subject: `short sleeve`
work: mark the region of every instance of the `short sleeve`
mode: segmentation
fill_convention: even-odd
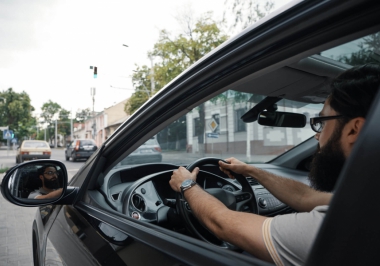
[[[305,262],[327,210],[328,206],[319,206],[310,212],[281,215],[266,220],[263,225],[263,236],[267,249],[276,265],[303,265]]]

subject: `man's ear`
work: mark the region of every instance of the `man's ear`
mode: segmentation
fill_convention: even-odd
[[[44,179],[43,176],[44,175],[39,175],[39,177],[42,181]]]
[[[353,144],[356,142],[359,135],[363,127],[365,122],[365,118],[361,117],[357,117],[350,120],[346,125],[344,131],[346,136],[345,136],[349,144]]]

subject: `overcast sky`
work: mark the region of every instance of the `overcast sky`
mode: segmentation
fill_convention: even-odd
[[[184,8],[193,10],[196,16],[208,11],[213,11],[215,19],[220,19],[226,7],[223,0],[161,0],[119,1],[109,0],[105,1],[89,0],[35,0],[31,1],[15,0],[0,0],[0,92],[12,88],[17,92],[25,91],[31,97],[32,103],[38,113],[43,103],[51,100],[74,113],[79,109],[92,108],[91,87],[96,87],[95,104],[95,111],[101,111],[129,97],[133,91],[130,77],[136,65],[150,64],[147,54],[158,39],[159,29],[166,29],[174,33],[181,30],[175,18]],[[98,78],[94,79],[90,66],[98,66]],[[290,1],[288,0],[276,0],[277,8]],[[123,43],[129,46],[124,48]]]

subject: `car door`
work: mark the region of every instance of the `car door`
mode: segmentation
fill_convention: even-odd
[[[90,171],[86,173],[86,179],[81,187],[77,202],[71,206],[63,207],[49,235],[54,236],[57,245],[66,246],[71,244],[76,253],[80,254],[84,265],[113,263],[134,265],[149,264],[241,265],[268,265],[263,262],[242,254],[226,250],[177,232],[133,219],[113,209],[107,201],[108,197],[99,190],[105,176],[126,154],[131,153],[167,123],[168,118],[175,119],[184,114],[184,110],[219,90],[222,82],[229,84],[242,78],[242,74],[232,75],[238,66],[249,73],[261,70],[280,60],[289,58],[290,54],[298,55],[300,49],[308,54],[318,45],[324,45],[331,38],[342,38],[351,33],[363,31],[363,27],[373,24],[367,20],[368,16],[362,21],[346,17],[354,10],[357,17],[364,16],[361,8],[368,10],[370,6],[364,7],[359,5],[353,10],[350,2],[351,9],[330,2],[321,7],[315,0],[314,4],[301,4],[296,14],[300,14],[295,20],[291,11],[272,23],[271,27],[287,24],[279,36],[273,32],[267,34],[266,40],[272,38],[269,43],[259,43],[267,46],[267,50],[258,48],[258,43],[250,43],[249,39],[259,35],[254,30],[245,36],[248,40],[236,42],[236,46],[223,46],[227,51],[217,50],[219,54],[229,55],[228,59],[216,66],[212,63],[222,58],[213,54],[185,73],[186,75],[179,78],[141,108],[109,138],[98,155]],[[75,257],[66,253],[65,262],[69,264],[74,263]],[[200,90],[210,85],[206,94]],[[276,50],[270,50],[277,45],[284,45]],[[263,54],[272,60],[263,60]],[[63,236],[57,232],[66,230]],[[251,59],[249,66],[245,63]],[[363,1],[365,5],[371,1]],[[332,16],[336,12],[338,17]],[[329,34],[320,34],[325,31]]]
[[[73,205],[62,206],[48,234],[50,240],[57,252],[62,263],[68,265],[159,265],[201,265],[205,264],[232,265],[237,262],[241,265],[270,265],[259,261],[250,256],[243,255],[214,246],[188,236],[176,233],[154,225],[137,221],[113,210],[108,204],[100,191],[92,188],[92,181],[90,177],[83,181],[82,176],[92,176],[96,171],[104,166],[104,158],[98,156],[85,166],[79,175],[74,177],[70,185],[81,186],[79,194],[80,200]]]

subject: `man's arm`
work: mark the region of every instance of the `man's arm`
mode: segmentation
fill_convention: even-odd
[[[197,185],[184,191],[184,195],[194,214],[198,219],[204,225],[219,238],[235,245],[250,253],[258,258],[271,262],[273,261],[265,245],[262,234],[262,226],[266,217],[253,214],[229,210],[224,204],[206,192]],[[174,191],[181,192],[180,186],[185,179],[191,179],[195,180],[199,170],[197,167],[191,174],[185,167],[181,167],[174,171],[170,181],[170,185]]]
[[[59,198],[57,197],[61,196],[62,192],[62,188],[61,188],[44,195],[39,195],[34,198],[37,199],[44,199]]]
[[[321,192],[314,189],[301,182],[287,178],[281,177],[250,165],[248,165],[234,158],[230,158],[225,160],[231,164],[226,164],[221,161],[219,163],[221,170],[232,178],[234,177],[229,172],[229,170],[245,176],[250,176],[254,178],[277,198],[281,201],[297,211],[305,212],[309,212],[317,206],[324,205],[328,205],[332,197],[332,193]]]

